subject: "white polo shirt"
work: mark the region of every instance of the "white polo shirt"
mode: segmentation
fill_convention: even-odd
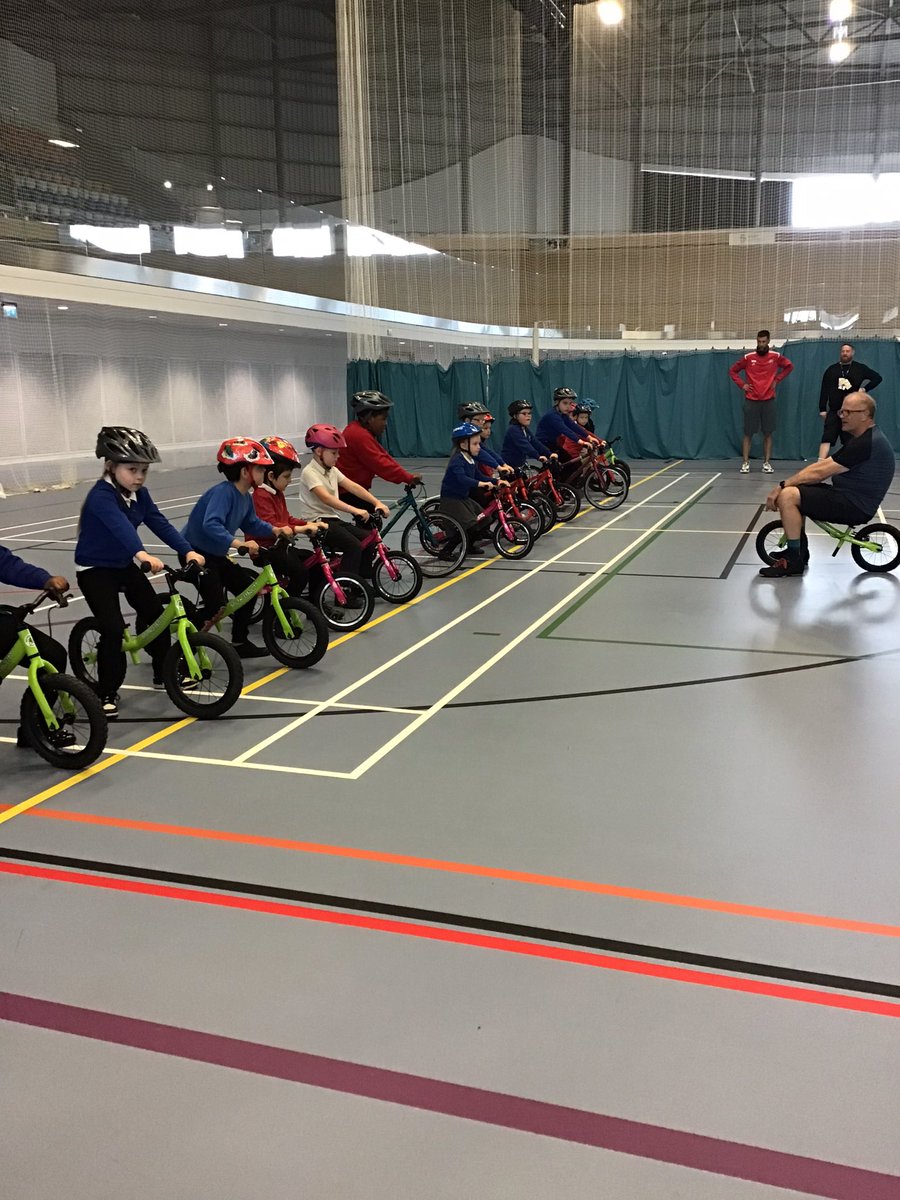
[[[317,487],[324,488],[337,499],[339,488],[346,477],[335,467],[327,470],[315,456],[302,470],[299,478],[298,515],[307,521],[341,516],[339,511],[330,507],[313,494],[312,489]]]

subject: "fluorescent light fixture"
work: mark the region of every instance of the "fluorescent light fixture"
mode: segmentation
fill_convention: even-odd
[[[333,254],[333,243],[331,227],[326,224],[309,227],[275,227],[272,232],[272,254],[277,257],[310,258],[323,258]]]
[[[620,23],[624,18],[624,10],[621,4],[616,0],[601,0],[597,5],[597,14],[600,21],[607,26],[612,26]]]
[[[850,55],[854,47],[853,43],[843,39],[833,41],[829,48],[828,53],[830,62],[834,64],[839,64],[845,61]]]
[[[17,302],[7,301],[3,300],[0,304],[0,311],[4,318],[12,318],[14,319],[18,317],[18,307]]]
[[[787,324],[798,324],[816,322],[819,311],[815,308],[798,309],[789,310],[784,313],[784,322]]]
[[[69,307],[70,306],[66,305],[61,304],[57,306],[57,310],[60,311],[68,311]]]
[[[47,143],[65,149],[75,149],[80,148],[80,144],[76,142],[63,138],[49,138]]]
[[[853,5],[852,0],[831,0],[829,7],[829,20],[834,24],[840,24],[846,21],[852,15],[853,9]]]
[[[435,255],[441,253],[430,247],[408,241],[399,237],[368,227],[350,224],[346,226],[345,235],[346,254],[350,257],[368,257],[379,255],[402,257],[418,255]]]
[[[170,189],[174,186],[170,180],[163,180],[163,187],[166,189]]]
[[[900,173],[884,173],[876,179],[869,175],[855,174],[812,175],[795,179],[792,185],[791,223],[794,228],[834,229],[863,226],[868,224],[883,225],[896,224],[900,219]]]
[[[235,259],[244,258],[243,232],[238,229],[228,229],[216,227],[196,227],[174,226],[173,231],[174,250],[177,255],[190,254],[205,257],[225,257]]]
[[[212,192],[214,189],[214,184],[210,183],[207,183],[206,188],[207,192]]]
[[[107,226],[73,225],[69,227],[69,236],[78,241],[89,243],[104,251],[115,254],[138,255],[149,254],[151,250],[151,235],[149,225],[141,223],[136,227],[117,227]]]

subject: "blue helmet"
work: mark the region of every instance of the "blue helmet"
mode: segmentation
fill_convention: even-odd
[[[481,430],[475,425],[469,422],[464,422],[452,429],[451,437],[454,442],[462,441],[477,435],[481,435]]]
[[[585,407],[588,411],[592,411],[597,407],[597,403],[592,398],[583,398],[578,403],[577,408]]]

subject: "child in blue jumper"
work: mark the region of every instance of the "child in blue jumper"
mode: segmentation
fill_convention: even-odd
[[[510,403],[508,407],[510,422],[503,441],[502,454],[505,461],[514,468],[520,468],[531,458],[545,463],[549,457],[557,457],[548,447],[531,433],[532,407],[526,400],[518,400]]]
[[[197,583],[203,604],[199,618],[201,622],[212,621],[224,604],[227,591],[237,595],[253,582],[254,574],[228,557],[229,549],[245,547],[252,558],[259,552],[259,544],[254,538],[271,539],[280,534],[290,538],[293,534],[293,526],[274,526],[256,516],[251,491],[263,483],[264,468],[273,465],[273,459],[265,448],[253,439],[238,437],[225,439],[217,453],[218,471],[226,477],[205,492],[196,503],[182,532],[190,545],[203,554],[206,560],[206,572]],[[246,604],[235,612],[232,619],[232,642],[242,660],[264,656],[269,652],[248,639],[252,606]],[[234,536],[239,528],[251,541]]]
[[[486,479],[478,464],[478,457],[481,446],[481,433],[477,426],[469,422],[464,422],[452,430],[451,437],[454,447],[442,481],[440,493],[440,511],[453,518],[462,526],[467,536],[467,553],[476,555],[482,553],[474,544],[472,536],[474,526],[485,502],[496,485]]]
[[[202,567],[203,560],[158,509],[144,485],[150,464],[161,461],[157,448],[141,431],[127,427],[103,427],[97,437],[96,456],[104,460],[104,474],[87,494],[81,511],[75,556],[78,585],[98,625],[97,687],[108,721],[118,718],[118,690],[124,680],[126,663],[121,644],[125,625],[121,610],[120,592],[135,611],[137,631],[145,629],[155,621],[165,606],[138,564],[146,564],[153,574],[163,570],[163,561],[145,551],[136,529],[144,523],[184,561],[195,561]],[[156,638],[147,648],[152,660],[154,686],[162,687],[162,663],[171,643],[167,632]]]

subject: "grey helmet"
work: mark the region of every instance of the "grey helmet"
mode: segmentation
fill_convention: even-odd
[[[386,412],[393,407],[393,401],[382,392],[373,390],[363,390],[354,394],[351,401],[351,406],[357,417],[367,413],[373,413]]]
[[[95,453],[97,458],[119,463],[159,463],[161,459],[157,448],[143,432],[134,428],[121,426],[102,427],[98,434]]]
[[[459,421],[463,422],[470,421],[472,417],[484,415],[490,415],[487,407],[481,401],[470,401],[461,403],[458,408],[457,415]]]

